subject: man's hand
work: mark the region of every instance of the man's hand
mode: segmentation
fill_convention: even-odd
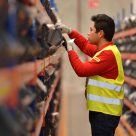
[[[56,24],[56,27],[60,29],[62,33],[70,34],[72,30],[70,29],[72,28],[68,28],[66,25],[62,24]]]
[[[67,51],[69,51],[74,50],[73,46],[74,40],[75,39],[72,39],[68,41]]]
[[[67,51],[69,51],[73,50],[73,45],[69,44],[67,47]]]

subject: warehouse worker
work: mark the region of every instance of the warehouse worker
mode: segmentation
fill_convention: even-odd
[[[115,26],[114,22],[112,18],[104,14],[99,14],[91,17],[91,22],[90,31],[88,35],[88,40],[76,31],[69,28],[63,25],[59,26],[63,33],[67,33],[71,39],[75,39],[75,43],[80,49],[82,51],[86,54],[92,58],[84,63],[80,60],[77,54],[73,49],[72,45],[68,45],[68,53],[69,59],[74,70],[78,76],[83,77],[88,77],[88,80],[86,88],[87,94],[87,107],[89,111],[89,119],[91,126],[92,132],[92,136],[114,136],[115,130],[118,125],[122,111],[122,103],[124,95],[123,87],[124,79],[124,74],[122,64],[121,56],[119,51],[112,41],[113,36],[115,32]]]

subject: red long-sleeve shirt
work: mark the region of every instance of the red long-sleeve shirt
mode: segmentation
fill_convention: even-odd
[[[114,55],[112,51],[110,50],[106,50],[101,53],[96,57],[99,59],[93,59],[84,63],[80,60],[77,54],[74,50],[68,52],[69,58],[69,59],[74,70],[78,76],[83,77],[87,77],[97,75],[110,79],[116,79],[118,75],[118,69],[116,60]],[[113,44],[114,43],[110,42],[100,47],[97,47],[97,46],[90,43],[89,42],[89,41],[76,31],[74,29],[69,35],[70,39],[75,38],[75,43],[80,49],[82,51],[86,54],[91,57],[93,57],[96,53],[97,52],[101,50],[105,47]]]

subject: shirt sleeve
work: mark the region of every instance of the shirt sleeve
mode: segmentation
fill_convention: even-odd
[[[89,61],[84,63],[80,61],[80,60],[76,52],[74,51],[69,51],[68,53],[70,62],[74,70],[78,76],[83,77],[87,77],[97,75],[107,78],[116,79],[118,75],[118,71],[117,64],[114,54],[110,50],[108,51],[104,51],[96,57],[93,59]]]
[[[69,35],[69,36],[71,39],[75,39],[75,41],[74,41],[77,46],[78,46],[80,50],[86,54],[91,57],[94,56],[95,53],[97,52],[98,48],[96,45],[90,44],[90,42],[83,36],[76,31],[74,29]]]

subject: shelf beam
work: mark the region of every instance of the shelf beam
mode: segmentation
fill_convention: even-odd
[[[0,72],[0,97],[3,98],[1,97],[6,97],[7,95],[11,95],[11,91],[13,95],[13,91],[18,90],[21,86],[22,85],[26,84],[27,83],[36,77],[39,72],[43,70],[44,66],[43,60],[39,60],[35,62],[31,62],[23,64],[22,64],[13,68],[7,69],[9,68],[3,69],[1,69]],[[45,63],[48,64],[48,62]],[[3,99],[2,100],[3,102]]]
[[[55,89],[60,79],[60,72],[58,72],[56,76],[56,79],[55,79],[53,84],[49,92],[50,92],[48,98],[44,103],[40,118],[36,125],[36,127],[35,136],[39,136],[41,128],[43,123],[44,117],[45,117],[50,103],[52,98],[55,91]]]
[[[22,85],[26,84],[35,79],[35,83],[36,81],[37,75],[44,70],[46,70],[46,67],[51,64],[58,64],[59,60],[60,62],[60,56],[61,58],[62,54],[64,51],[63,47],[59,47],[56,52],[52,55],[48,57],[41,60],[37,60],[32,62],[28,62],[23,64],[21,64],[12,68],[6,68],[0,69],[0,103],[4,102],[7,98],[7,96],[15,95],[14,94],[14,92],[18,90]]]
[[[136,113],[136,106],[130,102],[127,98],[124,99],[124,103],[128,108],[129,106],[130,110]]]
[[[125,59],[136,60],[136,53],[121,53],[122,59]]]
[[[123,127],[124,126],[126,128],[130,135],[131,136],[136,136],[136,132],[135,131],[130,125],[125,118],[126,117],[121,117],[120,121]]]
[[[131,29],[119,32],[115,34],[113,39],[116,40],[120,38],[124,38],[128,36],[130,36],[136,34],[136,28],[131,28]]]
[[[131,85],[136,87],[136,79],[130,78],[132,77],[125,76],[125,82]]]

